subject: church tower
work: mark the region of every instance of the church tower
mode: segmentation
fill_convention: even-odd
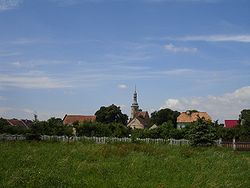
[[[133,102],[131,106],[131,119],[135,118],[136,116],[136,114],[139,110],[139,106],[137,100],[137,95],[136,88],[135,86],[135,91],[133,97]]]

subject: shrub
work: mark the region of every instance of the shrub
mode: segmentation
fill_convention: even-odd
[[[212,123],[203,119],[199,118],[196,122],[192,123],[188,128],[188,138],[192,146],[210,146],[214,144],[214,140],[216,139],[216,131],[214,127],[213,128]]]
[[[28,133],[24,136],[26,136],[26,140],[41,140],[41,135],[40,134],[32,133]]]

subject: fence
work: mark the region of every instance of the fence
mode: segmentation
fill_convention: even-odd
[[[167,139],[169,140],[169,144],[172,145],[189,145],[189,140],[183,139],[178,140],[174,139]]]
[[[143,139],[138,138],[135,140],[130,139],[132,138],[123,137],[125,138],[109,137],[84,137],[86,136],[80,137],[76,137],[56,136],[52,136],[42,135],[41,138],[43,140],[65,141],[70,141],[68,142],[75,141],[87,141],[100,144],[111,143],[116,143],[121,142],[130,143],[134,141],[139,142],[150,143],[157,144],[161,144],[180,145],[187,145],[189,144],[188,140],[183,139],[179,140],[171,139],[162,139],[158,138],[158,139],[147,138]]]
[[[75,137],[59,136],[54,136],[42,135],[41,138],[41,140],[48,141],[61,141],[65,142],[84,141],[91,142],[99,144],[112,143],[120,143],[118,142],[130,143],[134,141],[137,142],[149,143],[156,144],[161,144],[180,145],[188,145],[189,143],[189,141],[184,139],[177,140],[173,139],[162,139],[158,138],[158,139],[147,138],[143,139],[138,138],[135,140],[130,139],[132,138],[123,137],[125,138],[109,137],[88,137],[84,136],[80,137],[74,136]],[[0,135],[0,140],[8,140],[6,141],[15,140],[26,140],[26,137],[22,135],[9,135],[4,134]]]
[[[26,137],[23,135],[11,135],[1,134],[0,136],[0,140],[5,140],[9,141],[18,140],[26,140]]]
[[[59,136],[54,136],[42,135],[40,140],[49,141],[55,141],[70,142],[79,141],[90,142],[99,144],[114,143],[125,142],[123,143],[139,142],[157,144],[162,144],[177,145],[181,146],[182,145],[189,145],[189,140],[183,139],[178,140],[174,139],[162,139],[158,138],[158,139],[147,138],[143,139],[138,138],[135,140],[130,139],[132,138],[123,137],[125,138],[109,137],[88,137],[84,136],[80,137],[74,136],[75,137]],[[215,145],[228,148],[232,148],[235,150],[243,150],[250,151],[250,142],[236,142],[234,138],[232,142],[228,141],[222,141],[220,138],[219,140],[215,140]],[[26,137],[23,135],[14,135],[0,134],[0,140],[14,141],[17,140],[26,140]]]
[[[250,151],[250,142],[236,142],[234,138],[232,142],[228,141],[223,141],[221,142],[221,146],[229,148],[233,148],[234,150],[245,151]]]

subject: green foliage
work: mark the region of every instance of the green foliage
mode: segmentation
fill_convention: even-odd
[[[180,112],[171,110],[172,109],[165,108],[167,109],[162,109],[158,111],[156,111],[152,113],[151,114],[151,124],[161,125],[165,122],[171,121],[175,128],[177,124],[177,118],[180,114]]]
[[[187,136],[192,146],[209,146],[214,144],[214,140],[217,138],[215,126],[214,128],[213,123],[204,119],[199,118],[196,122],[192,123],[186,130],[188,135]]]
[[[127,127],[122,124],[118,123],[114,123],[106,124],[95,122],[87,122],[89,123],[78,124],[80,125],[75,125],[76,131],[78,136],[85,136],[92,137],[90,136],[105,137],[128,137],[128,136],[130,132],[130,128]]]
[[[240,139],[239,138],[241,134],[241,129],[240,127],[232,128],[228,128],[220,127],[216,129],[217,138],[222,138],[222,140],[227,141],[232,141],[233,137],[234,138]]]
[[[26,136],[26,140],[41,140],[41,135],[40,134],[32,133],[28,133],[24,136]]]
[[[136,129],[132,131],[132,138],[152,138],[156,139],[157,138],[168,139],[170,138],[179,139],[183,138],[184,134],[183,130],[179,130],[175,128],[171,121],[167,121],[169,122],[166,122],[154,129]]]
[[[167,138],[172,138],[172,131],[175,129],[173,123],[170,121],[166,122],[165,122],[160,126],[158,127],[160,134],[160,138],[169,139]]]
[[[191,113],[200,112],[197,110],[194,109],[190,110],[186,110],[189,111]]]
[[[217,187],[249,187],[250,183],[249,175],[250,173],[250,152],[236,152],[222,148],[176,147],[171,147],[166,145],[136,144],[92,144],[76,142],[72,143],[46,142],[0,142],[0,187],[35,187],[39,188],[50,187],[120,187],[125,188],[144,187],[149,188],[154,187],[193,188],[200,187],[204,188]]]
[[[122,113],[119,106],[118,108],[117,106],[113,104],[107,107],[102,106],[95,114],[96,116],[96,121],[102,123],[108,124],[109,123],[120,123],[124,125],[128,124],[127,123],[128,117],[127,115]]]
[[[46,121],[38,121],[34,122],[32,126],[31,127],[31,133],[35,135],[57,135],[59,136],[64,135],[71,136],[73,132],[72,127],[65,125],[63,125],[63,121],[59,118],[52,117]]]
[[[26,128],[14,126],[10,126],[8,122],[6,122],[8,121],[2,118],[0,118],[0,133],[16,134],[24,134],[30,131],[26,129]]]
[[[240,125],[241,131],[240,139],[243,140],[250,140],[250,109],[245,109],[241,111],[240,117],[241,127]]]

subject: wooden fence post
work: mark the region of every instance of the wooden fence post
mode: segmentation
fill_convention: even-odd
[[[235,137],[233,139],[233,150],[236,150],[236,146]]]
[[[219,138],[218,146],[222,147],[222,138]]]

